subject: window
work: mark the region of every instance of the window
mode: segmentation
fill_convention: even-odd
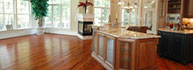
[[[28,1],[22,0],[17,0],[17,21],[18,25],[17,23],[17,28],[29,28],[30,27],[29,22],[30,24],[30,18],[29,20],[30,16],[30,5]]]
[[[45,16],[45,26],[48,27],[60,28],[64,28],[69,29],[70,27],[70,0],[49,0],[48,14],[46,18]]]
[[[135,9],[131,10],[129,13],[124,9],[122,9],[122,26],[133,25],[137,25],[137,19],[136,21],[137,17],[137,14],[135,13],[137,13]]]
[[[13,4],[13,0],[0,0],[0,30],[6,30],[6,25],[12,25],[14,22],[14,17]]]
[[[95,19],[94,17],[95,20],[94,23],[97,24],[99,24],[108,23],[109,19],[110,11],[110,0],[95,0],[94,3],[94,11],[95,17],[94,15]]]
[[[29,1],[25,0],[0,0],[0,30],[6,30],[6,25],[11,25],[16,26],[13,28],[21,28],[19,29],[24,28],[29,28],[29,24],[30,18],[29,20],[30,14],[30,6]]]
[[[122,25],[125,26],[123,25],[128,25],[129,21],[129,13],[127,13],[127,11],[123,9],[122,10]]]

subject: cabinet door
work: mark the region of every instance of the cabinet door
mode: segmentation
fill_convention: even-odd
[[[114,46],[115,42],[114,39],[108,38],[107,39],[107,62],[109,62],[112,66],[113,64],[114,59],[113,61],[114,58],[114,48],[115,44]]]
[[[184,7],[185,11],[184,9],[185,14],[184,12],[185,17],[189,18],[193,18],[193,0],[183,0],[185,1],[184,4],[185,5]]]
[[[97,41],[96,30],[93,30],[93,47],[92,48],[95,53],[96,53],[97,49]]]
[[[173,45],[171,50],[172,56],[173,57],[177,59],[181,59],[183,56],[183,50],[185,46],[184,40],[185,42],[185,36],[181,34],[174,34],[172,37],[172,45]]]
[[[104,40],[104,36],[100,35],[98,35],[99,41],[99,50],[98,48],[99,51],[98,52],[100,57],[104,58],[104,43],[105,45]]]
[[[161,36],[160,42],[158,48],[158,50],[159,54],[166,55],[170,55],[170,50],[169,50],[171,46],[170,44],[171,40],[170,41],[171,37],[170,39],[171,35],[170,33],[160,32]]]

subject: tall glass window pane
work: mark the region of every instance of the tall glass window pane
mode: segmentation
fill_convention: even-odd
[[[2,0],[4,1],[3,6],[4,4],[4,12],[7,13],[13,13],[13,0]]]
[[[30,17],[29,12],[30,14],[29,7],[29,1],[25,0],[17,0],[17,12],[18,10],[17,16],[17,20],[18,20],[17,24],[17,28],[21,29],[25,28],[29,28],[30,27],[29,23],[30,24],[29,20],[30,22],[29,17]]]
[[[45,17],[45,27],[49,27],[60,28],[64,28],[69,29],[70,27],[70,1],[72,0],[49,0],[49,8],[47,17]]]
[[[110,0],[103,0],[103,7],[109,7],[110,9]]]
[[[0,14],[0,31],[6,29],[4,28],[5,26],[4,19],[3,18],[3,14]]]
[[[122,25],[128,25],[129,21],[129,13],[127,13],[127,11],[123,9],[122,10]]]
[[[64,7],[63,5],[62,9],[63,7],[62,12],[62,24],[64,24],[64,28],[65,28],[69,29],[70,27],[70,5],[67,0],[63,0],[66,1],[62,3],[64,3]],[[68,4],[67,5],[67,3],[68,3]]]
[[[60,4],[61,2],[61,0],[53,0],[53,4]]]
[[[59,5],[55,6],[53,6],[53,19],[54,23],[53,21],[54,27],[60,27],[61,23],[60,25],[61,13],[61,6]]]
[[[28,28],[30,27],[30,4],[29,0],[0,0],[0,30],[4,30],[8,29],[5,27],[8,25],[12,25],[13,28]],[[12,29],[11,27],[10,29]],[[16,27],[15,26],[16,24]]]
[[[45,26],[48,27],[52,27],[52,19],[53,21],[52,14],[52,6],[49,6],[48,9],[48,13],[46,18],[45,16]]]
[[[14,24],[14,15],[13,11],[14,13],[13,8],[13,0],[0,0],[0,31],[5,30],[6,30],[6,25],[10,25]]]
[[[122,18],[122,26],[132,26],[139,25],[139,21],[138,17],[139,19],[139,14],[138,14],[140,10],[140,7],[138,5],[134,5],[131,11],[130,9],[129,12],[127,10],[123,9],[122,10],[122,14],[121,12]],[[131,2],[136,3],[140,1],[138,0],[135,0]]]
[[[49,0],[48,3],[48,4],[52,4],[52,1],[54,0]]]
[[[110,11],[110,0],[95,0],[94,3],[94,13],[95,17],[94,15],[95,18],[94,23],[97,24],[101,24],[108,23],[109,19]]]
[[[104,0],[95,0],[94,3],[95,7],[102,7],[102,1]]]
[[[103,20],[102,18],[103,22],[104,22],[108,23],[109,19],[110,12],[109,14],[110,10],[106,8],[107,9],[103,9],[103,15],[102,13]]]
[[[3,0],[0,0],[0,13],[3,13]],[[0,18],[2,18],[1,16]]]
[[[101,18],[102,12],[101,8],[95,8],[94,11],[95,17],[94,21],[95,19],[95,24],[101,24],[102,22],[102,18],[101,20],[102,16]]]
[[[29,10],[29,2],[24,0],[17,0],[17,12],[23,14],[29,14],[30,13]]]
[[[136,20],[137,18],[136,17],[136,13],[133,9],[131,12],[130,23],[130,25],[136,25],[137,24]]]
[[[18,23],[17,28],[28,28],[29,26],[29,15],[18,15]]]

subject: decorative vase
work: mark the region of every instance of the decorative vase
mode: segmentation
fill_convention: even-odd
[[[84,6],[85,12],[86,15],[88,13],[87,6]]]
[[[43,29],[45,28],[40,27],[38,29],[37,27],[36,34],[37,35],[43,35],[45,30]]]
[[[169,23],[170,30],[171,29],[173,28],[173,23]]]
[[[40,35],[44,34],[43,22],[43,18],[44,17],[38,19],[38,26],[40,27],[37,28],[36,35]]]

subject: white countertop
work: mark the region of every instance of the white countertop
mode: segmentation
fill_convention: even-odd
[[[107,27],[105,28],[104,28],[100,30],[97,31],[100,33],[101,33],[109,35],[115,37],[123,38],[132,39],[142,39],[155,38],[159,38],[161,37],[157,35],[153,35],[144,33],[138,32],[127,30],[123,28],[111,28]]]
[[[160,31],[171,32],[175,33],[188,34],[193,34],[193,30],[183,29],[185,30],[173,30],[167,29],[161,28],[163,29],[157,29]]]

